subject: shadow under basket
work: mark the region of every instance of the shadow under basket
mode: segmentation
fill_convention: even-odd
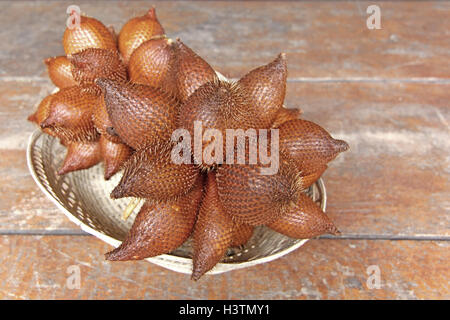
[[[66,148],[61,145],[58,140],[37,129],[30,137],[27,150],[27,158],[28,166],[32,176],[40,188],[62,211],[68,218],[86,232],[93,235],[111,245],[117,247],[125,237],[133,222],[136,215],[140,208],[136,208],[132,214],[125,222],[122,218],[122,214],[131,198],[112,200],[109,195],[113,188],[118,184],[122,173],[115,174],[108,182],[103,179],[103,164],[99,164],[91,168],[74,172],[61,176],[56,173],[61,165],[66,153]],[[217,274],[233,270],[252,266],[274,260],[302,246],[307,240],[292,239],[263,226],[255,228],[254,234],[246,244],[237,248],[230,248],[223,259],[208,274]],[[192,240],[188,239],[183,245],[170,253],[146,259],[147,261],[174,271],[188,274],[192,273]],[[324,182],[320,179],[305,192],[325,211],[326,207],[326,192]]]

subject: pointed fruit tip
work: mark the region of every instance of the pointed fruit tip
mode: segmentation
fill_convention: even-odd
[[[43,63],[44,61],[44,65],[45,63],[48,67],[50,64],[50,62],[54,59],[51,57],[44,59]]]
[[[341,233],[337,227],[333,224],[334,223],[330,221],[327,228],[326,232],[333,235],[340,235]]]
[[[71,171],[71,170],[67,164],[64,164],[57,172],[58,175],[63,175]]]
[[[149,18],[154,19],[156,18],[156,11],[155,6],[153,6],[148,10],[147,15]]]
[[[336,152],[343,152],[348,150],[349,148],[349,147],[348,143],[343,140],[336,140],[336,138],[333,142]]]
[[[113,189],[110,195],[111,198],[114,199],[118,199],[124,197],[124,192],[121,184],[119,184]]]
[[[30,115],[27,117],[28,122],[29,121],[37,124],[37,118],[36,113],[34,113]]]

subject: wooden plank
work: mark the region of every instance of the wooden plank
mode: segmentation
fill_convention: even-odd
[[[1,236],[0,241],[0,251],[4,253],[0,258],[0,298],[5,299],[449,299],[449,267],[450,251],[448,242],[422,241],[317,240],[311,241],[291,254],[269,263],[214,276],[205,276],[197,282],[191,281],[188,275],[173,272],[146,262],[106,262],[102,254],[110,250],[109,246],[91,236]],[[380,289],[369,289],[367,282],[371,272],[370,266],[380,270]],[[70,289],[66,282],[71,274],[71,267],[80,269],[80,289]]]
[[[324,127],[335,137],[347,140],[351,148],[331,163],[324,176],[328,193],[328,212],[345,236],[378,237],[412,237],[417,236],[450,237],[449,192],[450,161],[448,154],[450,139],[448,97],[449,85],[401,83],[290,83],[288,87],[286,105],[290,107],[300,106],[304,111],[304,118],[316,122]],[[25,158],[26,140],[35,127],[24,120],[33,107],[52,87],[41,84],[10,82],[0,88],[0,153],[0,171],[3,177],[0,186],[3,196],[0,206],[0,232],[22,232],[41,231],[62,233],[66,230],[79,231],[40,191],[28,173]]]
[[[372,2],[321,1],[317,2],[188,2],[175,1],[156,3],[158,15],[170,37],[179,37],[208,61],[218,70],[230,77],[240,77],[250,69],[269,62],[280,52],[287,52],[290,78],[329,78],[333,79],[350,78],[399,78],[422,77],[450,78],[450,44],[448,39],[450,3],[438,1],[385,2],[379,3],[381,10],[381,30],[369,30],[366,25],[367,14],[366,9]],[[39,3],[18,1],[10,2],[1,1],[2,26],[7,26],[7,31],[0,34],[2,46],[2,58],[0,62],[0,77],[47,77],[42,59],[63,53],[61,41],[67,17],[66,10],[68,4],[64,2],[44,1]],[[97,1],[80,3],[82,11],[101,20],[106,24],[113,24],[117,31],[129,19],[137,15],[142,15],[150,5],[139,1],[117,1],[111,2]]]

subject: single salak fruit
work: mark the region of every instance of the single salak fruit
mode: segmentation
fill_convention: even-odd
[[[267,224],[268,227],[278,232],[290,237],[300,239],[311,238],[325,233],[338,234],[338,230],[330,219],[312,199],[303,193],[299,195],[297,202],[292,202],[283,215],[271,223]]]
[[[132,151],[128,146],[122,143],[115,143],[110,141],[101,134],[99,142],[102,157],[104,164],[104,176],[105,180],[109,180],[113,175],[119,171],[124,163],[131,157]]]
[[[137,150],[124,165],[124,173],[119,183],[110,194],[113,199],[125,197],[147,198],[157,201],[163,201],[186,193],[193,185],[199,176],[199,172],[193,164],[178,164],[172,161],[171,155],[172,149],[172,144],[166,144],[162,145],[155,145],[142,149]]]
[[[40,127],[42,122],[48,117],[51,103],[51,99],[52,100],[54,95],[52,94],[47,96],[40,102],[36,111],[28,117],[28,120],[36,124]],[[58,137],[57,133],[51,128],[41,128],[44,133],[49,134],[49,135],[54,137]]]
[[[253,234],[254,228],[253,226],[244,223],[240,223],[235,221],[233,223],[233,235],[232,240],[230,246],[235,247],[237,247],[246,244]]]
[[[63,37],[63,45],[66,55],[73,54],[88,48],[112,49],[117,51],[117,44],[110,30],[102,23],[96,19],[84,16],[80,16],[80,23],[78,27],[70,28],[66,28]]]
[[[127,78],[127,71],[125,66],[122,62],[117,50],[110,50],[95,48],[88,48],[74,54],[68,56],[69,61],[73,64],[72,73],[73,77],[81,86],[94,85],[94,80],[97,78],[105,78],[121,82],[126,82]]]
[[[58,57],[53,57],[45,59],[44,62],[47,66],[49,76],[51,80],[57,87],[62,88],[76,86],[77,84],[72,75],[72,65],[66,56],[56,56]]]
[[[98,141],[93,141],[91,142],[68,142],[67,147],[67,154],[61,167],[58,171],[58,175],[62,175],[73,171],[90,168],[100,162],[102,158]]]
[[[134,149],[139,149],[150,145],[154,145],[169,140],[175,128],[176,117],[179,107],[179,103],[177,99],[171,95],[157,88],[139,84],[127,83],[122,83],[102,78],[100,78],[95,81],[103,90],[105,104],[110,119],[114,129],[122,141]]]
[[[199,207],[203,192],[203,186],[202,177],[199,177],[196,183],[187,194],[161,202],[155,202],[146,200],[139,212],[126,238],[119,247],[109,252],[105,255],[107,260],[140,260],[146,258],[168,253],[172,251],[184,243],[191,233],[193,228]]]
[[[155,8],[151,8],[145,15],[133,18],[124,25],[121,30],[118,37],[118,44],[119,50],[124,60],[125,64],[127,64],[133,52],[144,42],[156,36],[162,36],[165,32],[158,20],[156,16]]]
[[[278,111],[282,108],[283,102],[285,98],[286,88],[287,71],[286,58],[284,53],[281,53],[273,62],[255,69],[251,71],[239,80],[238,85],[245,91],[253,106],[257,109],[259,117],[265,121],[268,128],[275,118]]]
[[[175,70],[178,95],[181,101],[185,101],[192,93],[203,85],[207,83],[218,79],[214,69],[204,60],[182,42],[178,39],[174,44],[176,59]]]
[[[177,96],[176,78],[175,69],[175,53],[173,45],[174,44],[173,40],[166,38],[161,38],[159,39],[151,39],[141,44],[132,54],[129,61],[128,68],[130,81],[134,83],[138,83],[161,88],[165,91]]]
[[[262,174],[261,170],[264,166],[260,163],[254,164],[249,164],[248,156],[244,164],[224,164],[217,168],[217,181],[219,198],[226,212],[232,216],[237,222],[249,224],[254,226],[267,224],[280,216],[291,201],[295,201],[303,186],[294,162],[286,156],[280,153],[279,158],[279,167],[276,173],[271,175],[267,174]]]
[[[80,87],[76,86],[74,87],[64,88],[52,95],[49,104],[45,119],[40,122],[41,129],[50,128],[60,139],[67,141],[94,141],[98,139],[98,134],[93,125],[92,118],[92,111],[98,102],[97,97],[88,93],[82,91]]]
[[[345,141],[333,139],[328,132],[318,125],[310,121],[299,119],[285,122],[278,127],[279,131],[279,141],[280,149],[284,150],[296,163],[298,168],[301,172],[302,176],[308,175],[314,173],[323,168],[328,162],[332,160],[341,152],[346,151],[349,147]]]
[[[302,113],[302,109],[290,109],[283,107],[282,108],[281,107],[277,113],[276,113],[274,121],[273,121],[271,126],[272,128],[276,128],[278,127],[285,122],[292,120],[300,119],[299,118]]]
[[[195,225],[193,234],[194,244],[193,265],[192,280],[198,280],[204,274],[215,266],[223,257],[231,243],[233,236],[233,222],[231,218],[224,210],[218,196],[218,191],[216,182],[215,173],[211,171],[207,176],[206,185],[203,199],[200,208],[197,221]]]

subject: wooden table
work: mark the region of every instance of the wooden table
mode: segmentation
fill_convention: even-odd
[[[32,179],[26,165],[25,152],[28,136],[36,128],[25,120],[36,104],[53,89],[42,62],[45,57],[63,54],[61,41],[70,2],[43,1],[39,2],[0,1],[0,195],[0,299],[98,298],[199,299],[449,299],[450,223],[450,2],[380,2],[382,30],[369,30],[366,25],[368,2],[252,2],[238,3],[172,2],[156,3],[157,13],[169,36],[179,37],[227,77],[238,78],[252,68],[269,62],[280,52],[287,52],[289,72],[286,106],[303,108],[304,118],[317,122],[338,138],[347,140],[352,148],[332,163],[324,176],[328,192],[328,213],[342,232],[341,236],[316,239],[290,254],[273,262],[216,276],[206,276],[196,283],[185,276],[145,262],[114,263],[105,261],[103,254],[111,248],[101,241],[84,233],[67,219],[40,191]],[[150,4],[137,2],[98,2],[93,3],[81,2],[82,11],[120,29],[127,19],[144,13]],[[81,273],[81,289],[71,289],[66,285],[71,265],[79,266]],[[369,289],[367,283],[371,268],[380,268],[381,289]]]

